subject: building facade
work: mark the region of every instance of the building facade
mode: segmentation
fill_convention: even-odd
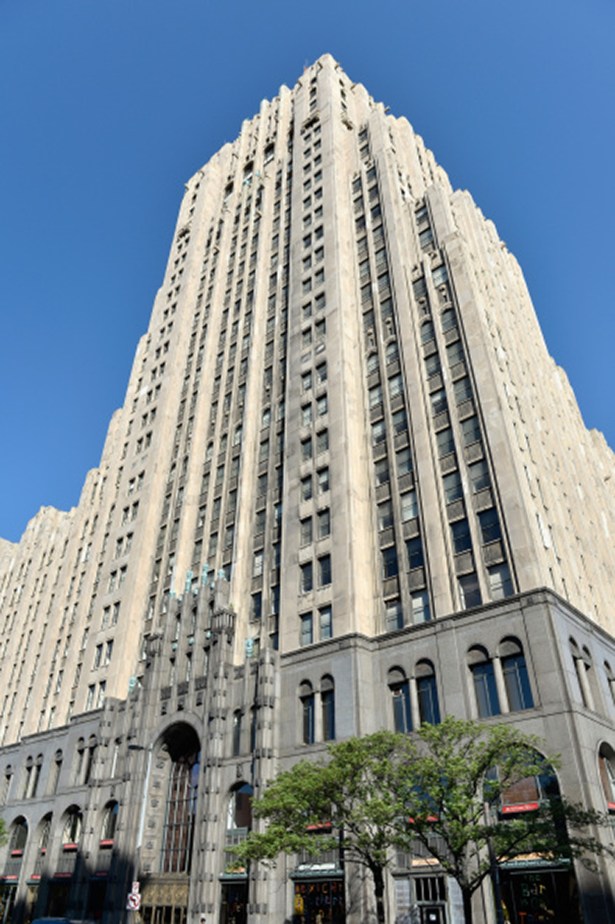
[[[86,479],[78,507],[66,513],[46,507],[30,522],[19,545],[0,544],[0,760],[3,812],[10,836],[4,851],[2,915],[16,923],[43,912],[117,922],[131,890],[147,924],[181,924],[185,921],[369,921],[370,886],[335,855],[314,864],[295,857],[272,870],[239,867],[229,851],[251,828],[251,801],[268,780],[299,757],[321,754],[329,741],[389,727],[408,731],[445,713],[509,721],[544,738],[547,750],[564,755],[557,783],[565,794],[601,810],[615,809],[615,669],[612,453],[599,433],[586,430],[564,374],[549,357],[518,265],[466,192],[456,190],[406,120],[394,118],[326,54],[260,112],[186,184],[165,276],[134,362],[124,404],[111,421],[100,464]],[[502,870],[506,905],[522,921],[537,889],[560,921],[614,922],[612,870],[545,868],[538,863]],[[455,887],[419,855],[397,858],[387,891],[391,919],[457,922],[460,912]],[[494,920],[488,892],[477,900],[477,913]]]

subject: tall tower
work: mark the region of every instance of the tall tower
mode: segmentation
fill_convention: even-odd
[[[547,352],[519,267],[466,191],[452,190],[447,176],[404,118],[394,118],[326,54],[242,126],[240,136],[217,153],[187,182],[163,283],[156,297],[148,330],[139,342],[124,404],[112,418],[100,465],[88,474],[78,507],[66,514],[46,508],[31,521],[20,544],[0,547],[1,697],[0,742],[10,748],[103,715],[120,700],[133,715],[116,738],[149,754],[141,769],[145,788],[152,779],[152,741],[163,740],[171,759],[208,751],[214,790],[225,792],[224,763],[244,753],[224,717],[235,702],[236,727],[247,707],[270,710],[259,729],[259,783],[317,741],[372,731],[384,723],[375,691],[393,689],[392,645],[415,651],[439,638],[439,652],[418,662],[408,721],[435,720],[432,694],[439,692],[440,708],[490,715],[489,690],[451,679],[449,690],[438,671],[460,671],[471,645],[444,627],[472,626],[488,633],[514,610],[524,627],[529,608],[582,613],[583,632],[608,648],[613,622],[613,455],[600,434],[585,429],[566,377]],[[526,629],[517,627],[509,647],[471,655],[466,667],[495,663],[494,683],[505,713],[557,702],[562,690],[512,694],[507,666],[531,646]],[[613,678],[594,679],[581,642],[571,654],[581,699],[590,710],[600,696],[613,717]],[[125,850],[136,849],[154,876],[163,840],[135,841],[126,833]],[[221,870],[211,835],[200,873],[214,886]],[[187,751],[165,728],[195,715]],[[192,886],[185,906],[209,908],[219,899]],[[273,899],[261,881],[253,912],[265,921]],[[143,814],[126,825],[133,835],[151,818]],[[117,770],[108,755],[99,780]],[[19,797],[32,799],[32,774]],[[224,639],[213,653],[204,637]],[[261,664],[255,678],[246,666]]]

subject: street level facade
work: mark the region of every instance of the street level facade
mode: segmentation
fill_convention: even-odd
[[[1,921],[23,922],[44,914],[115,923],[130,904],[147,924],[279,922],[366,922],[373,913],[370,882],[339,854],[281,859],[275,869],[238,863],[231,850],[253,828],[252,801],[279,770],[304,757],[322,757],[329,742],[386,728],[407,732],[447,714],[511,723],[544,739],[546,751],[563,755],[555,784],[568,798],[615,813],[615,667],[613,454],[600,433],[586,430],[566,376],[549,356],[519,266],[467,192],[455,189],[405,118],[394,118],[326,54],[242,126],[241,132],[187,182],[164,277],[134,361],[124,403],[111,420],[99,467],[88,473],[78,506],[67,513],[45,507],[31,520],[19,544],[0,542],[0,807],[10,838],[0,851]],[[615,873],[601,860],[595,872],[532,856],[501,868],[503,900],[511,921],[615,922]],[[454,884],[419,850],[392,858],[387,895],[390,921],[460,922],[462,905]],[[547,795],[538,780],[528,781],[524,800],[498,806],[502,816],[534,810]],[[496,920],[489,883],[474,904],[478,921]]]

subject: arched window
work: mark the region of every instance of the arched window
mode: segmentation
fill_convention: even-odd
[[[63,754],[62,750],[57,750],[54,756],[49,775],[48,794],[52,795],[57,792],[63,760]]]
[[[242,710],[237,710],[233,713],[232,730],[232,756],[238,756],[241,752],[242,722]]]
[[[615,675],[608,661],[604,661],[604,668],[609,696],[609,700],[612,705],[615,705]]]
[[[10,792],[13,775],[13,770],[12,765],[8,764],[5,769],[4,774],[2,792],[2,797],[1,804],[6,804],[8,800]]]
[[[392,668],[388,674],[388,684],[392,700],[394,731],[402,733],[408,733],[412,731],[412,720],[409,682],[404,673],[400,668]]]
[[[304,744],[313,744],[315,740],[315,702],[314,691],[312,685],[309,681],[303,681],[300,686],[300,690],[299,694],[301,707],[302,731],[302,740]]]
[[[615,812],[615,752],[610,745],[604,743],[600,746],[599,755],[599,767],[600,777],[609,812]]]
[[[9,855],[14,856],[23,854],[27,842],[28,834],[28,826],[25,818],[19,816],[13,823],[10,830]]]
[[[498,715],[501,713],[499,699],[496,684],[493,664],[486,650],[481,646],[475,646],[468,652],[468,663],[472,677],[475,697],[477,714],[481,718]]]
[[[594,710],[596,709],[598,698],[598,692],[596,688],[592,659],[589,651],[587,647],[580,648],[576,641],[570,637],[569,644],[578,683],[578,687],[582,704],[587,708]]]
[[[179,723],[167,730],[165,743],[172,762],[169,777],[162,845],[162,873],[186,873],[190,871],[200,771],[200,745],[198,737],[191,727],[183,723]]]
[[[498,653],[500,658],[509,711],[517,711],[532,708],[534,705],[525,658],[521,644],[516,638],[505,638],[500,645]]]
[[[62,834],[62,842],[64,850],[78,844],[81,836],[83,820],[82,812],[78,807],[73,805],[66,811]]]
[[[84,755],[84,763],[82,780],[83,784],[87,784],[90,780],[93,766],[95,753],[97,746],[97,741],[96,736],[92,735],[89,739]]]
[[[333,678],[329,675],[324,675],[321,680],[320,688],[322,717],[322,736],[324,741],[335,740],[335,691]]]
[[[250,831],[252,826],[252,810],[253,788],[250,784],[244,782],[236,785],[232,790],[230,796],[227,817],[227,831],[236,831],[240,830],[246,832]]]
[[[38,830],[38,848],[39,854],[44,855],[46,854],[51,833],[52,818],[52,814],[48,813],[41,820]]]
[[[420,330],[421,341],[423,344],[428,342],[434,339],[434,328],[433,324],[429,319],[421,325]]]
[[[114,840],[119,808],[118,802],[114,800],[107,803],[103,811],[100,840],[108,842]]]
[[[422,659],[417,663],[415,673],[419,716],[421,723],[440,724],[440,714],[435,673],[433,665],[428,659]]]
[[[398,360],[399,356],[398,344],[396,340],[392,340],[387,343],[385,351],[386,364],[390,364]]]

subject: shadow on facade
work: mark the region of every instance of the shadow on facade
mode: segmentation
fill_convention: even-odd
[[[53,873],[44,872],[26,879],[25,886],[19,887],[18,882],[4,879],[0,887],[0,924],[27,924],[38,917],[65,917],[75,921],[82,921],[120,924],[126,914],[127,897],[131,889],[135,868],[134,859],[113,850],[104,867],[79,851],[75,852],[72,869]]]

